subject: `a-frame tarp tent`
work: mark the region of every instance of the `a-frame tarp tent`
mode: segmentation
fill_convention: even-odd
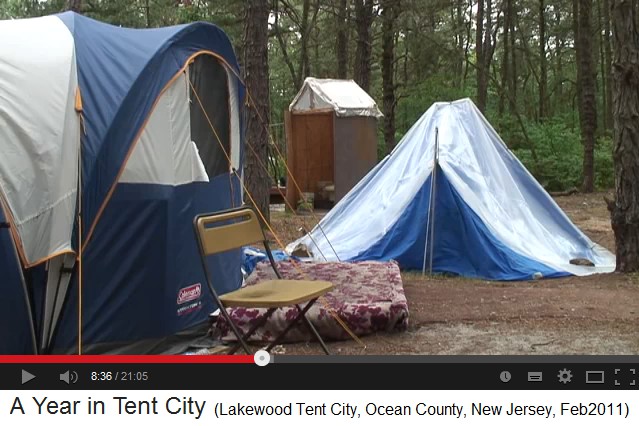
[[[303,243],[317,260],[397,260],[404,269],[430,269],[431,257],[433,271],[494,280],[522,280],[534,278],[612,272],[615,267],[615,257],[606,249],[593,242],[578,229],[507,147],[493,128],[469,99],[454,102],[436,103],[414,124],[394,150],[327,214],[310,234],[289,245],[289,251]],[[573,264],[576,259],[588,259],[595,267]]]
[[[77,352],[81,343],[83,352],[123,351],[141,353],[173,351],[177,336],[206,325],[209,313],[215,309],[205,282],[192,225],[195,214],[234,207],[241,203],[242,135],[240,108],[244,95],[238,65],[228,36],[216,26],[201,22],[166,28],[140,30],[115,27],[69,12],[58,15],[13,21],[0,21],[0,172],[0,195],[4,228],[0,229],[0,252],[12,254],[0,262],[1,291],[12,295],[0,299],[0,312],[22,311],[12,316],[17,324],[0,323],[0,353],[33,353],[25,315],[31,316],[39,352]],[[217,291],[223,293],[238,287],[241,280],[239,251],[211,258]]]

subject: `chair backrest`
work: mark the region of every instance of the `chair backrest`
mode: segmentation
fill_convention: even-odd
[[[265,242],[265,237],[254,210],[248,207],[237,208],[220,212],[200,215],[196,216],[194,223],[195,229],[199,239],[202,251],[205,256],[223,252],[258,242]]]

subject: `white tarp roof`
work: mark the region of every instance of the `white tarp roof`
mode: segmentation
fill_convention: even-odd
[[[369,116],[378,118],[383,116],[374,100],[356,83],[352,80],[324,79],[320,79],[307,77],[302,87],[290,105],[289,110],[292,112],[301,112],[319,109],[333,109],[338,116]]]
[[[27,266],[40,262],[57,254],[71,251],[71,238],[75,216],[79,166],[80,120],[75,110],[75,98],[78,85],[76,67],[74,41],[72,35],[60,19],[54,16],[40,18],[0,21],[0,119],[0,197],[18,240],[16,244]]]

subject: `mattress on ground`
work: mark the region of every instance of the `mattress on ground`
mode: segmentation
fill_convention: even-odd
[[[328,262],[324,263],[303,263],[292,260],[277,262],[283,279],[322,280],[333,282],[334,289],[319,299],[306,315],[325,340],[339,340],[350,339],[349,335],[333,316],[336,313],[352,332],[359,336],[381,331],[402,331],[408,328],[408,307],[402,283],[399,267],[396,262],[380,262],[370,261],[351,263]],[[250,340],[257,341],[272,341],[290,322],[297,312],[296,307],[287,307],[276,310],[266,324],[253,335]],[[235,323],[244,333],[253,324],[261,318],[267,309],[243,308],[232,308],[228,310]],[[249,286],[264,280],[277,279],[269,262],[261,262],[248,278],[245,285]],[[301,321],[294,329],[288,332],[284,341],[289,342],[311,340],[311,334]],[[215,325],[223,338],[235,339],[226,322],[221,315]]]

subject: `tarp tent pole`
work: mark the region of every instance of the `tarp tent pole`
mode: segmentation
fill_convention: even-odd
[[[438,165],[438,156],[439,144],[438,133],[438,129],[436,126],[435,147],[434,159],[433,174],[433,203],[431,204],[432,214],[432,220],[430,220],[431,228],[430,239],[431,237],[430,245],[429,274],[432,275],[433,269],[434,242],[435,223],[436,193],[436,185]]]
[[[433,257],[434,235],[434,224],[435,204],[436,180],[438,164],[438,129],[436,126],[435,131],[435,137],[434,156],[432,173],[431,178],[431,188],[429,196],[429,209],[427,219],[423,263],[422,273],[425,275],[426,269],[426,260],[427,250],[430,246],[429,267],[429,274],[432,275]],[[428,242],[430,237],[430,243]]]

